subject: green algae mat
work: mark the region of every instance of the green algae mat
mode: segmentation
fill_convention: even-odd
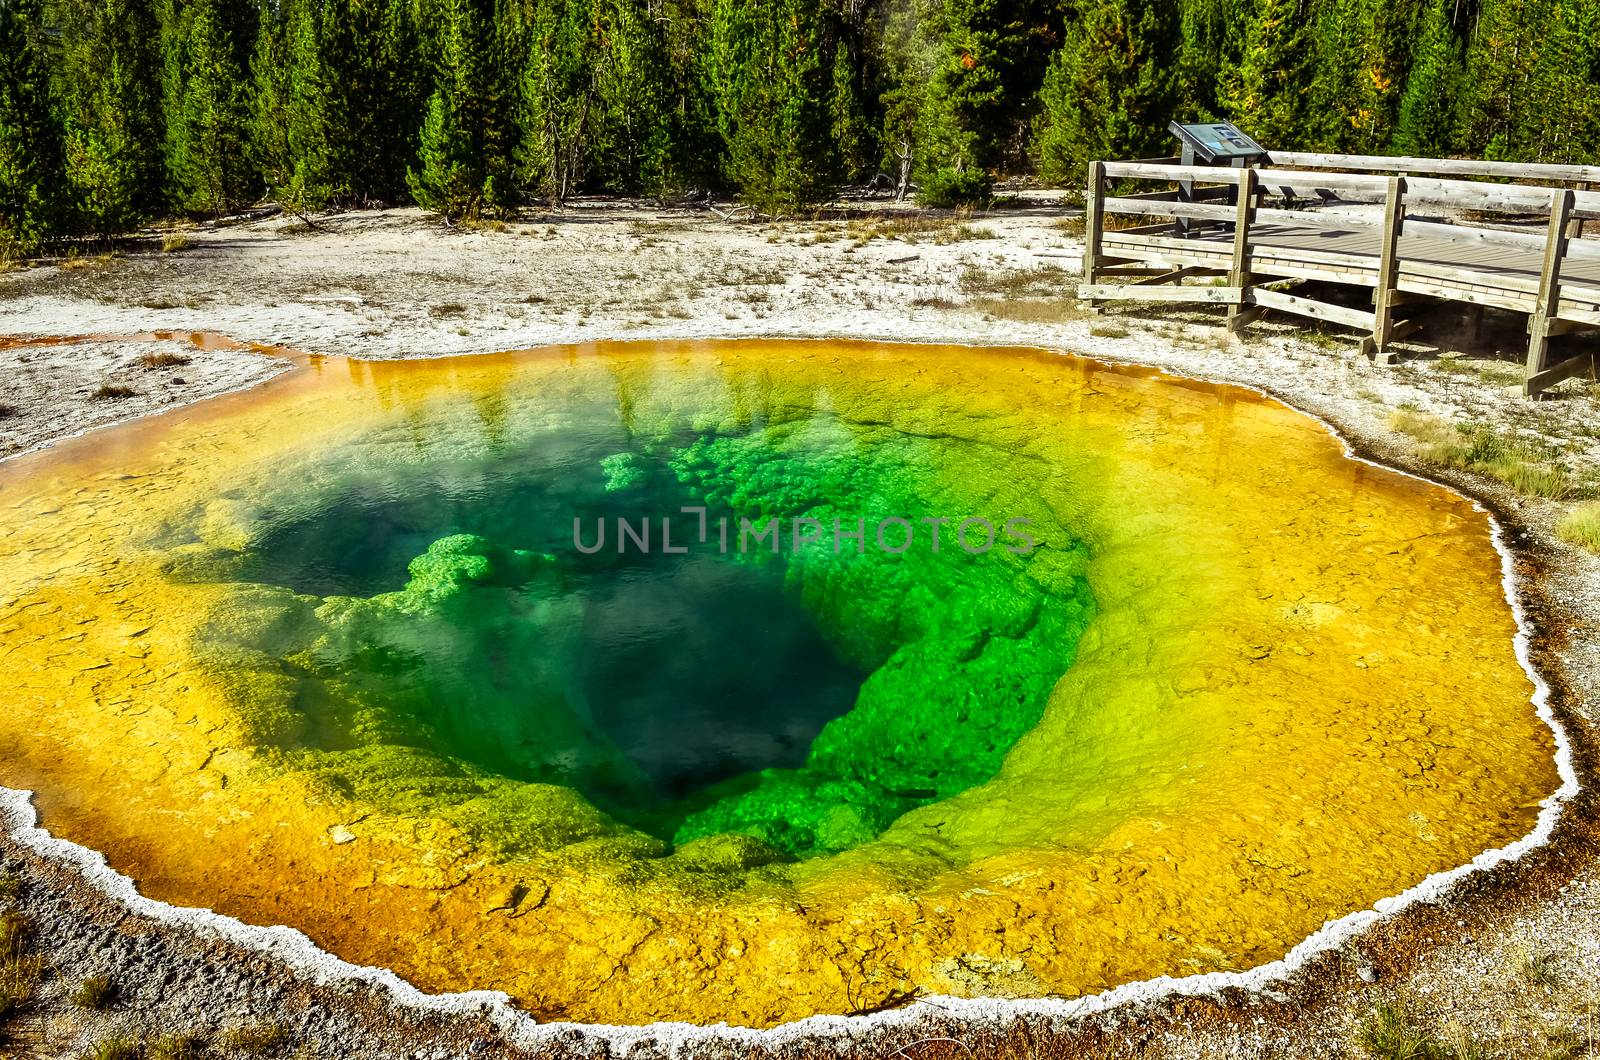
[[[372,363],[317,357],[258,391],[88,436],[0,467],[0,625],[11,683],[0,719],[0,782],[35,791],[45,828],[104,853],[150,897],[291,927],[346,960],[391,968],[426,990],[504,989],[535,1017],[625,1023],[673,1020],[765,1026],[814,1014],[861,1011],[908,994],[1071,996],[1154,976],[1244,968],[1278,958],[1319,926],[1527,834],[1557,781],[1551,732],[1535,713],[1487,516],[1451,491],[1351,459],[1318,423],[1250,392],[1034,351],[777,341],[600,345],[448,360]]]

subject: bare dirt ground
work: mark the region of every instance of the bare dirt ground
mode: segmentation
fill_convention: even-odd
[[[448,230],[409,209],[318,218],[316,229],[282,218],[190,230],[183,249],[92,256],[0,273],[0,459],[96,426],[260,382],[287,364],[264,346],[381,358],[483,352],[607,338],[806,336],[1035,345],[1264,389],[1334,424],[1362,453],[1454,483],[1490,503],[1509,526],[1535,632],[1535,661],[1550,678],[1586,771],[1600,702],[1600,558],[1559,541],[1553,528],[1581,494],[1600,485],[1600,384],[1576,379],[1537,404],[1505,393],[1520,376],[1521,320],[1452,307],[1436,312],[1403,364],[1379,367],[1355,356],[1355,339],[1270,320],[1231,340],[1213,312],[1178,310],[1091,315],[1070,299],[1082,250],[1072,212],[1045,198],[1024,199],[1017,208],[981,217],[933,219],[903,211],[759,224],[728,222],[710,214],[598,203],[491,228]],[[859,1035],[844,1052],[922,1059],[974,1055],[1198,1057],[1266,1056],[1577,1057],[1600,1051],[1600,843],[1588,792],[1571,804],[1552,847],[1393,920],[1287,981],[1255,994],[1155,1001],[1058,1025],[945,1026],[932,1011],[920,1031]],[[479,1016],[418,1015],[377,992],[309,984],[284,962],[153,922],[108,900],[75,873],[7,839],[0,851],[49,968],[33,1011],[8,1028],[21,1055],[85,1056],[97,1042],[192,1029],[228,1053],[363,1057],[520,1055]],[[103,1012],[70,1001],[75,984],[93,975],[111,975],[120,991]],[[97,336],[93,342],[36,342],[47,336]],[[558,1052],[604,1054],[576,1039]],[[190,331],[229,336],[196,345]],[[821,1045],[779,1052],[832,1055]]]

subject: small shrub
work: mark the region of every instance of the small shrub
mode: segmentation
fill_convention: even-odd
[[[1383,1002],[1378,1005],[1363,1023],[1356,1041],[1366,1053],[1375,1060],[1446,1060],[1447,1054],[1442,1042],[1426,1030],[1416,1025],[1403,1005],[1393,1002]]]
[[[1593,552],[1600,553],[1600,502],[1592,502],[1575,508],[1559,521],[1556,527],[1556,534],[1564,540]]]
[[[113,384],[103,384],[90,395],[92,400],[118,400],[137,396],[138,392],[129,387]]]
[[[1118,339],[1129,337],[1130,332],[1126,327],[1116,324],[1095,325],[1090,328],[1090,335],[1095,337]]]
[[[288,1032],[282,1025],[271,1022],[262,1022],[235,1027],[225,1032],[222,1038],[223,1045],[228,1049],[254,1056],[265,1055],[277,1049],[288,1040]]]
[[[191,242],[187,235],[180,233],[170,233],[163,238],[161,246],[162,253],[174,253],[183,251],[191,247]]]
[[[130,1039],[113,1037],[99,1040],[91,1046],[86,1056],[86,1060],[139,1060],[139,1045]]]
[[[187,356],[171,352],[145,353],[137,359],[138,366],[150,370],[189,365],[192,359]]]
[[[458,303],[445,303],[431,306],[429,311],[432,316],[440,318],[463,316],[467,311],[466,305]]]
[[[946,310],[956,308],[956,303],[951,299],[940,296],[921,296],[910,300],[910,306],[916,308],[929,308]]]
[[[113,983],[108,976],[100,975],[85,978],[71,994],[71,1000],[81,1007],[94,1010],[104,1009],[111,1001],[114,993]]]
[[[991,198],[993,179],[986,171],[976,167],[962,170],[947,167],[938,170],[928,176],[922,183],[917,194],[918,201],[924,205],[937,208],[945,208],[983,204]]]
[[[146,1048],[146,1060],[197,1060],[202,1051],[202,1042],[198,1035],[188,1032],[176,1032],[159,1037],[149,1042]]]

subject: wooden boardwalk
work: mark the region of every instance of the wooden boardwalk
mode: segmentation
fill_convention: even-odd
[[[1268,309],[1311,317],[1364,331],[1363,351],[1392,362],[1394,342],[1421,329],[1416,310],[1450,302],[1484,305],[1528,314],[1530,340],[1522,392],[1532,395],[1570,376],[1595,372],[1595,345],[1551,364],[1549,338],[1600,325],[1600,238],[1584,238],[1584,221],[1600,218],[1599,168],[1273,153],[1272,166],[1231,169],[1156,161],[1091,164],[1084,275],[1079,295],[1093,304],[1114,300],[1227,304],[1230,329],[1241,329]],[[1284,290],[1286,280],[1349,284],[1372,290],[1370,311],[1319,301]],[[1177,188],[1140,194],[1108,195],[1110,183],[1156,182]],[[1119,229],[1107,222],[1115,217],[1172,218],[1162,223]],[[1576,184],[1579,188],[1486,182],[1509,177]],[[1468,210],[1492,221],[1445,220]]]

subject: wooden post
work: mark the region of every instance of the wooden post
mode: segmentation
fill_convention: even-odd
[[[1101,264],[1104,221],[1104,205],[1106,176],[1104,162],[1092,161],[1089,166],[1088,183],[1086,195],[1085,241],[1082,270],[1084,285],[1094,285]],[[1091,313],[1097,311],[1098,303],[1091,299],[1086,305]]]
[[[1391,365],[1398,358],[1387,348],[1394,337],[1393,307],[1396,301],[1396,287],[1399,265],[1399,243],[1405,219],[1404,197],[1406,189],[1405,178],[1396,176],[1388,179],[1384,223],[1381,235],[1382,240],[1377,280],[1373,297],[1374,312],[1374,330],[1369,343],[1375,362]]]
[[[1236,213],[1233,253],[1228,285],[1241,291],[1241,299],[1229,308],[1227,327],[1230,332],[1239,334],[1248,323],[1259,315],[1259,310],[1247,305],[1250,282],[1249,263],[1249,234],[1256,207],[1257,172],[1253,167],[1247,167],[1241,171],[1237,188]]]
[[[1561,265],[1566,253],[1569,236],[1568,225],[1573,210],[1575,197],[1571,189],[1553,191],[1545,252],[1541,274],[1539,290],[1529,322],[1529,344],[1523,388],[1524,396],[1536,396],[1544,385],[1534,379],[1544,370],[1548,343],[1559,307]]]

